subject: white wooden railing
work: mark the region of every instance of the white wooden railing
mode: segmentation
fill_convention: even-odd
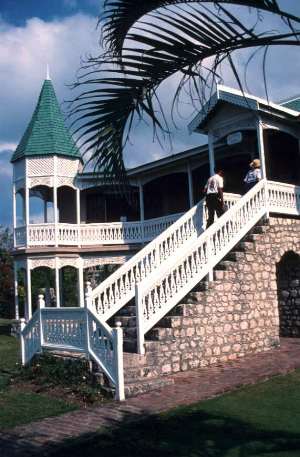
[[[171,215],[150,219],[143,221],[102,223],[80,224],[59,223],[56,225],[53,223],[29,224],[28,229],[28,244],[26,241],[26,226],[20,226],[15,229],[15,247],[19,248],[23,247],[54,246],[82,246],[109,245],[123,244],[144,243],[151,241],[170,226],[185,213],[177,213]],[[226,194],[228,199],[228,203],[236,201],[236,194]]]
[[[152,274],[146,277],[136,285],[135,295],[137,314],[138,351],[144,353],[144,335],[176,305],[200,280],[204,278],[247,233],[259,220],[270,212],[277,212],[287,214],[300,214],[300,188],[293,186],[262,180],[244,196],[210,227],[196,239],[193,244],[183,251],[177,251],[177,254],[168,259]]]
[[[124,399],[123,350],[123,335],[121,327],[111,328],[104,322],[100,322],[91,309],[86,308],[45,308],[44,303],[43,296],[39,295],[39,307],[25,327],[21,325],[21,344],[22,362],[24,365],[28,363],[36,353],[41,352],[46,349],[81,352],[86,354],[87,358],[93,359],[107,376],[116,389],[116,397],[119,401]]]
[[[206,218],[205,209],[205,202],[202,200],[182,216],[162,233],[147,245],[123,265],[92,291],[92,305],[96,313],[101,319],[106,321],[134,297],[136,285],[156,269],[179,249],[186,245],[186,243],[192,243],[203,231],[203,227]],[[233,194],[225,194],[225,202],[230,208],[241,196]]]
[[[28,243],[26,243],[26,227],[22,226],[15,229],[16,248],[27,246],[31,247],[38,246],[53,246],[57,245],[74,246],[107,245],[121,244],[142,243],[150,241],[175,222],[183,213],[177,213],[171,215],[142,221],[128,222],[96,223],[92,224],[77,224],[59,223],[56,225],[53,223],[31,224],[28,227]]]

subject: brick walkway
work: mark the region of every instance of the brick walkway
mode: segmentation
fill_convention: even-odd
[[[179,373],[175,377],[175,384],[154,392],[148,393],[121,403],[111,403],[107,406],[84,409],[15,428],[6,433],[0,433],[0,457],[27,457],[35,455],[46,456],[47,450],[51,444],[58,444],[66,438],[75,437],[88,432],[94,432],[103,427],[111,427],[125,421],[137,420],[148,414],[160,412],[181,405],[186,405],[247,385],[268,379],[272,376],[286,373],[300,367],[300,339],[282,339],[281,348],[268,352],[245,357],[237,361],[211,368]]]

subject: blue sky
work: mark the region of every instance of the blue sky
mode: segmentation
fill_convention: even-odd
[[[73,97],[68,85],[74,81],[80,64],[80,59],[90,53],[94,54],[99,53],[99,31],[96,27],[98,14],[101,14],[102,0],[0,0],[0,191],[1,195],[0,224],[7,225],[11,224],[11,180],[12,168],[9,162],[12,152],[20,140],[33,112],[41,86],[46,74],[46,64],[49,63],[52,80],[58,97],[61,102]],[[186,127],[189,119],[182,123],[183,129],[174,133],[173,150],[166,146],[163,150],[157,143],[153,143],[151,129],[147,129],[144,125],[137,127],[131,136],[131,143],[125,151],[125,161],[128,166],[132,166],[192,147],[203,142],[205,138],[196,134],[188,135]],[[278,48],[270,51],[268,59],[268,83],[271,99],[275,101],[300,93],[299,80],[300,69],[299,48]],[[263,96],[264,92],[258,57],[253,63],[249,71],[249,85],[252,93]],[[163,86],[161,93],[161,100],[167,106],[171,99],[170,90],[176,86],[176,77]],[[300,0],[281,0],[281,5],[294,14],[300,15]],[[234,85],[234,78],[228,68],[224,68],[224,84]],[[241,54],[237,56],[237,64],[242,68],[246,60],[246,54]],[[277,26],[268,16],[265,20],[269,29]]]

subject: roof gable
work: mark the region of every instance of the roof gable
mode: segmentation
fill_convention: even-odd
[[[72,158],[81,158],[80,153],[70,133],[65,125],[63,115],[59,106],[53,86],[50,79],[46,79],[43,84],[36,107],[29,124],[23,136],[12,157],[11,161],[13,162],[24,157],[32,156],[51,155],[60,155]]]
[[[292,110],[300,112],[300,96],[294,99],[289,100],[285,102],[281,103],[281,107],[282,106],[286,108],[292,109]]]
[[[276,104],[264,99],[248,94],[236,89],[231,88],[221,85],[217,85],[217,89],[202,109],[189,125],[189,131],[191,132],[205,125],[210,117],[212,116],[217,106],[225,102],[248,110],[255,111],[266,110],[270,113],[279,113],[282,115],[290,117],[298,117],[298,112],[290,107],[289,106]]]

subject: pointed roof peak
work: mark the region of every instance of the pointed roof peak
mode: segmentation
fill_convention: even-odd
[[[47,78],[44,82],[39,96],[38,101],[30,122],[17,148],[12,157],[11,162],[15,161],[22,158],[32,156],[49,156],[58,155],[73,158],[77,158],[81,159],[80,153],[69,131],[66,127],[64,121],[64,117],[60,108],[51,79]]]
[[[46,69],[46,80],[51,80],[49,66],[49,65],[47,62]]]

